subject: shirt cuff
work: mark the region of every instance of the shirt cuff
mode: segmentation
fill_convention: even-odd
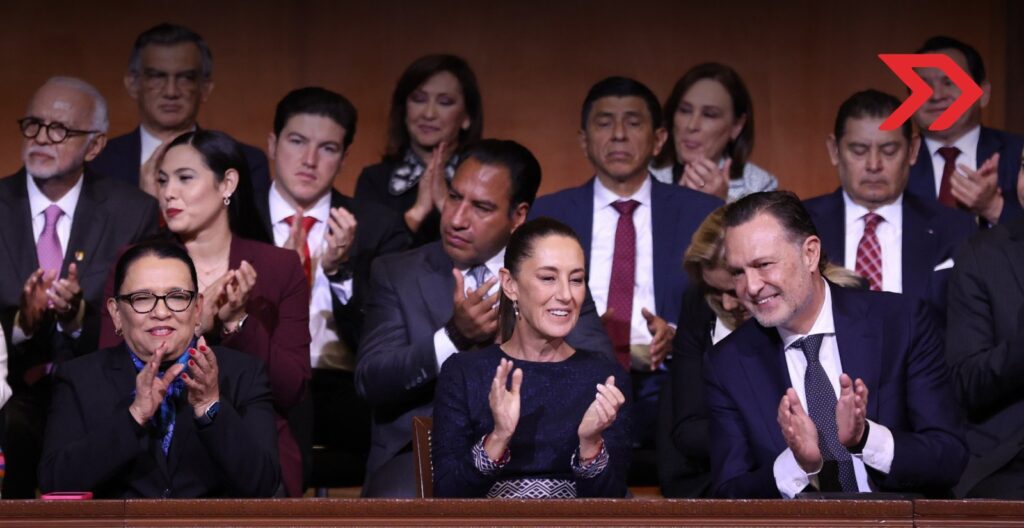
[[[472,454],[474,465],[479,472],[486,476],[492,476],[496,474],[507,465],[511,457],[510,451],[507,447],[500,460],[496,461],[491,460],[487,454],[484,445],[487,435],[484,435],[473,447]]]
[[[791,449],[787,448],[776,459],[773,466],[773,472],[778,490],[784,498],[791,499],[804,490],[808,485],[812,483],[812,477],[816,477],[820,470],[812,473],[806,473],[797,462]]]
[[[600,452],[583,466],[578,446],[571,459],[571,466],[574,474],[577,478],[588,479],[593,478],[601,474],[609,464],[610,456],[606,448],[606,444],[602,442]]]
[[[448,336],[443,327],[435,332],[433,339],[438,371],[440,370],[444,362],[458,351],[457,349]]]
[[[18,345],[31,339],[32,335],[26,334],[20,325],[20,309],[15,315],[12,327],[11,344],[14,345]]]
[[[894,456],[894,438],[891,431],[885,426],[869,420],[870,423],[867,440],[861,454],[852,456],[860,456],[864,464],[885,474],[889,474]]]
[[[339,282],[332,282],[327,280],[333,294],[340,304],[345,305],[351,300],[353,293],[353,279],[350,278]]]

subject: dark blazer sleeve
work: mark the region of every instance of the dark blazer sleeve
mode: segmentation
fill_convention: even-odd
[[[111,409],[106,423],[86,423],[88,414],[85,408],[95,401],[92,388],[80,381],[87,377],[97,377],[102,374],[95,369],[83,369],[78,365],[66,364],[57,368],[53,377],[54,388],[47,423],[41,461],[38,471],[40,490],[45,493],[56,491],[87,491],[99,488],[132,463],[138,457],[146,455],[147,439],[145,429],[137,423],[128,410],[133,400],[131,394],[126,395]]]
[[[673,418],[672,437],[675,447],[693,461],[707,467],[709,455],[708,415],[703,376],[703,358],[711,343],[709,330],[715,319],[715,315],[710,309],[698,288],[689,288],[685,294],[677,332],[673,341],[673,357],[670,369]]]
[[[1002,313],[1011,310],[995,304],[1004,296],[1015,296],[1018,290],[1012,279],[1009,261],[995,260],[994,256],[972,242],[962,249],[957,257],[949,287],[946,357],[952,371],[953,384],[957,397],[973,421],[979,421],[1024,398],[1024,386],[1021,382],[1024,377],[1024,303],[1017,303],[1020,307],[1016,313]],[[999,332],[999,327],[1006,328],[1004,332]]]
[[[261,196],[269,187],[270,183],[269,166],[267,157],[261,149],[247,144],[242,144],[242,149],[250,170],[251,183],[255,196]]]
[[[596,306],[591,296],[589,288],[587,288],[585,298],[581,308],[581,313],[576,325],[566,338],[566,342],[576,349],[589,350],[602,353],[611,360],[615,361],[614,349],[596,310]]]
[[[436,377],[438,369],[433,340],[433,332],[415,332],[410,328],[412,315],[406,313],[408,307],[403,304],[394,280],[408,275],[407,270],[399,269],[406,259],[379,259],[372,265],[371,278],[371,293],[366,306],[366,331],[358,357],[355,376],[357,390],[373,406],[385,405],[417,400],[421,396],[413,391],[427,390]]]
[[[277,438],[273,405],[273,398],[265,369],[262,363],[236,352],[215,349],[223,370],[220,375],[221,407],[213,423],[196,431],[200,441],[219,468],[228,484],[228,496],[245,497],[271,497],[276,491],[280,481],[280,471],[276,442]]]

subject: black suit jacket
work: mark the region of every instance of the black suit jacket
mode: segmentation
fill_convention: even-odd
[[[967,437],[972,458],[956,491],[959,496],[964,496],[980,481],[1019,455],[1024,444],[1024,393],[1021,389],[1024,376],[1024,218],[997,227],[975,236],[958,256],[950,284],[946,355],[952,369],[955,390],[968,415],[969,427]]]
[[[195,421],[192,407],[183,399],[177,403],[175,427],[168,457],[160,449],[161,434],[154,428],[139,426],[128,410],[134,398],[136,370],[124,345],[100,350],[64,364],[56,370],[54,391],[39,470],[40,487],[44,493],[54,491],[93,491],[97,498],[218,497],[268,497],[276,491],[280,477],[276,447],[272,398],[264,367],[259,360],[229,349],[214,346],[219,372],[220,409],[212,424],[201,429]]]
[[[141,160],[141,133],[138,127],[133,131],[109,140],[103,151],[89,164],[90,168],[98,173],[136,187],[139,187],[140,169],[141,165],[147,160]],[[267,156],[259,148],[239,142],[248,164],[254,193],[258,196],[260,192],[269,187],[270,180]]]
[[[57,330],[54,323],[42,328],[32,338],[16,347],[10,346],[10,380],[13,387],[21,387],[23,371],[37,364],[52,361],[60,361],[95,350],[98,342],[101,314],[106,310],[103,297],[104,282],[122,247],[152,235],[157,229],[158,210],[156,200],[137,189],[99,176],[86,169],[81,193],[72,222],[72,227],[60,277],[66,277],[69,264],[76,261],[76,252],[84,256],[77,266],[86,307],[81,334],[78,339],[73,339]],[[23,169],[13,176],[0,180],[0,278],[0,320],[10,345],[14,317],[20,306],[20,300],[25,281],[39,267],[30,214],[26,173]]]
[[[353,285],[353,294],[348,303],[343,304],[333,295],[333,314],[340,336],[351,350],[357,350],[361,338],[364,318],[363,306],[368,295],[371,264],[378,256],[401,251],[407,248],[409,243],[409,234],[400,215],[376,204],[359,202],[331,188],[331,208],[345,208],[355,217],[357,224],[356,234],[346,269],[352,273]],[[259,194],[256,201],[261,221],[269,240],[273,243],[274,239],[269,210],[269,186],[263,193]]]
[[[371,276],[372,294],[366,305],[366,334],[359,353],[356,371],[356,386],[360,394],[368,400],[373,409],[372,444],[367,466],[368,479],[385,463],[406,449],[412,442],[412,416],[432,416],[435,383],[439,370],[433,340],[434,334],[448,322],[454,312],[453,295],[455,284],[452,272],[454,265],[439,241],[406,252],[380,258],[374,263]],[[579,321],[567,340],[574,348],[606,353],[611,362],[612,348],[589,294],[581,310]]]
[[[946,293],[951,267],[936,271],[936,267],[955,256],[960,247],[979,229],[973,216],[963,211],[942,206],[935,201],[925,201],[910,193],[904,193],[903,199],[902,242],[902,279],[903,293],[928,302],[934,310],[939,322],[943,322],[946,309]],[[841,187],[833,193],[810,199],[804,203],[818,231],[828,257],[835,265],[844,266],[845,258],[845,204]]]
[[[999,220],[1002,223],[1024,215],[1016,193],[1016,184],[1020,166],[1021,153],[1024,148],[1024,137],[991,128],[981,127],[976,156],[977,162],[979,166],[996,153],[1000,154],[998,169],[998,185],[1002,191],[1005,204]],[[942,167],[935,168],[932,163],[932,157],[923,140],[917,161],[911,167],[907,191],[927,202],[937,202],[938,191],[935,184],[935,170],[942,172]]]

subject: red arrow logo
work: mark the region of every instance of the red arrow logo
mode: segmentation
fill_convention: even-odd
[[[982,90],[967,73],[962,70],[949,56],[942,54],[878,54],[879,58],[910,88],[911,94],[880,126],[880,130],[891,131],[900,127],[930,98],[933,92],[930,86],[915,72],[913,68],[938,68],[961,90],[961,94],[928,128],[932,131],[940,131],[951,127],[983,94]]]

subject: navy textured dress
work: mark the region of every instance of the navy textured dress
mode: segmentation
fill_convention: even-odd
[[[629,430],[629,378],[619,365],[600,353],[579,350],[565,360],[558,362],[532,362],[510,358],[496,344],[482,350],[456,354],[445,362],[438,378],[434,409],[432,452],[434,471],[434,492],[436,497],[485,497],[505,485],[527,488],[539,480],[561,482],[574,489],[577,497],[623,497],[627,492],[626,479],[631,453]],[[483,473],[474,461],[474,448],[494,425],[488,397],[496,368],[502,358],[512,360],[515,368],[523,369],[520,419],[509,445],[510,460],[494,474]],[[618,412],[616,421],[603,432],[604,448],[607,452],[607,465],[594,476],[583,476],[573,468],[574,454],[579,447],[578,426],[597,393],[596,385],[605,381],[609,375],[614,375],[616,385],[628,399]],[[542,494],[528,492],[524,496],[542,498]]]

